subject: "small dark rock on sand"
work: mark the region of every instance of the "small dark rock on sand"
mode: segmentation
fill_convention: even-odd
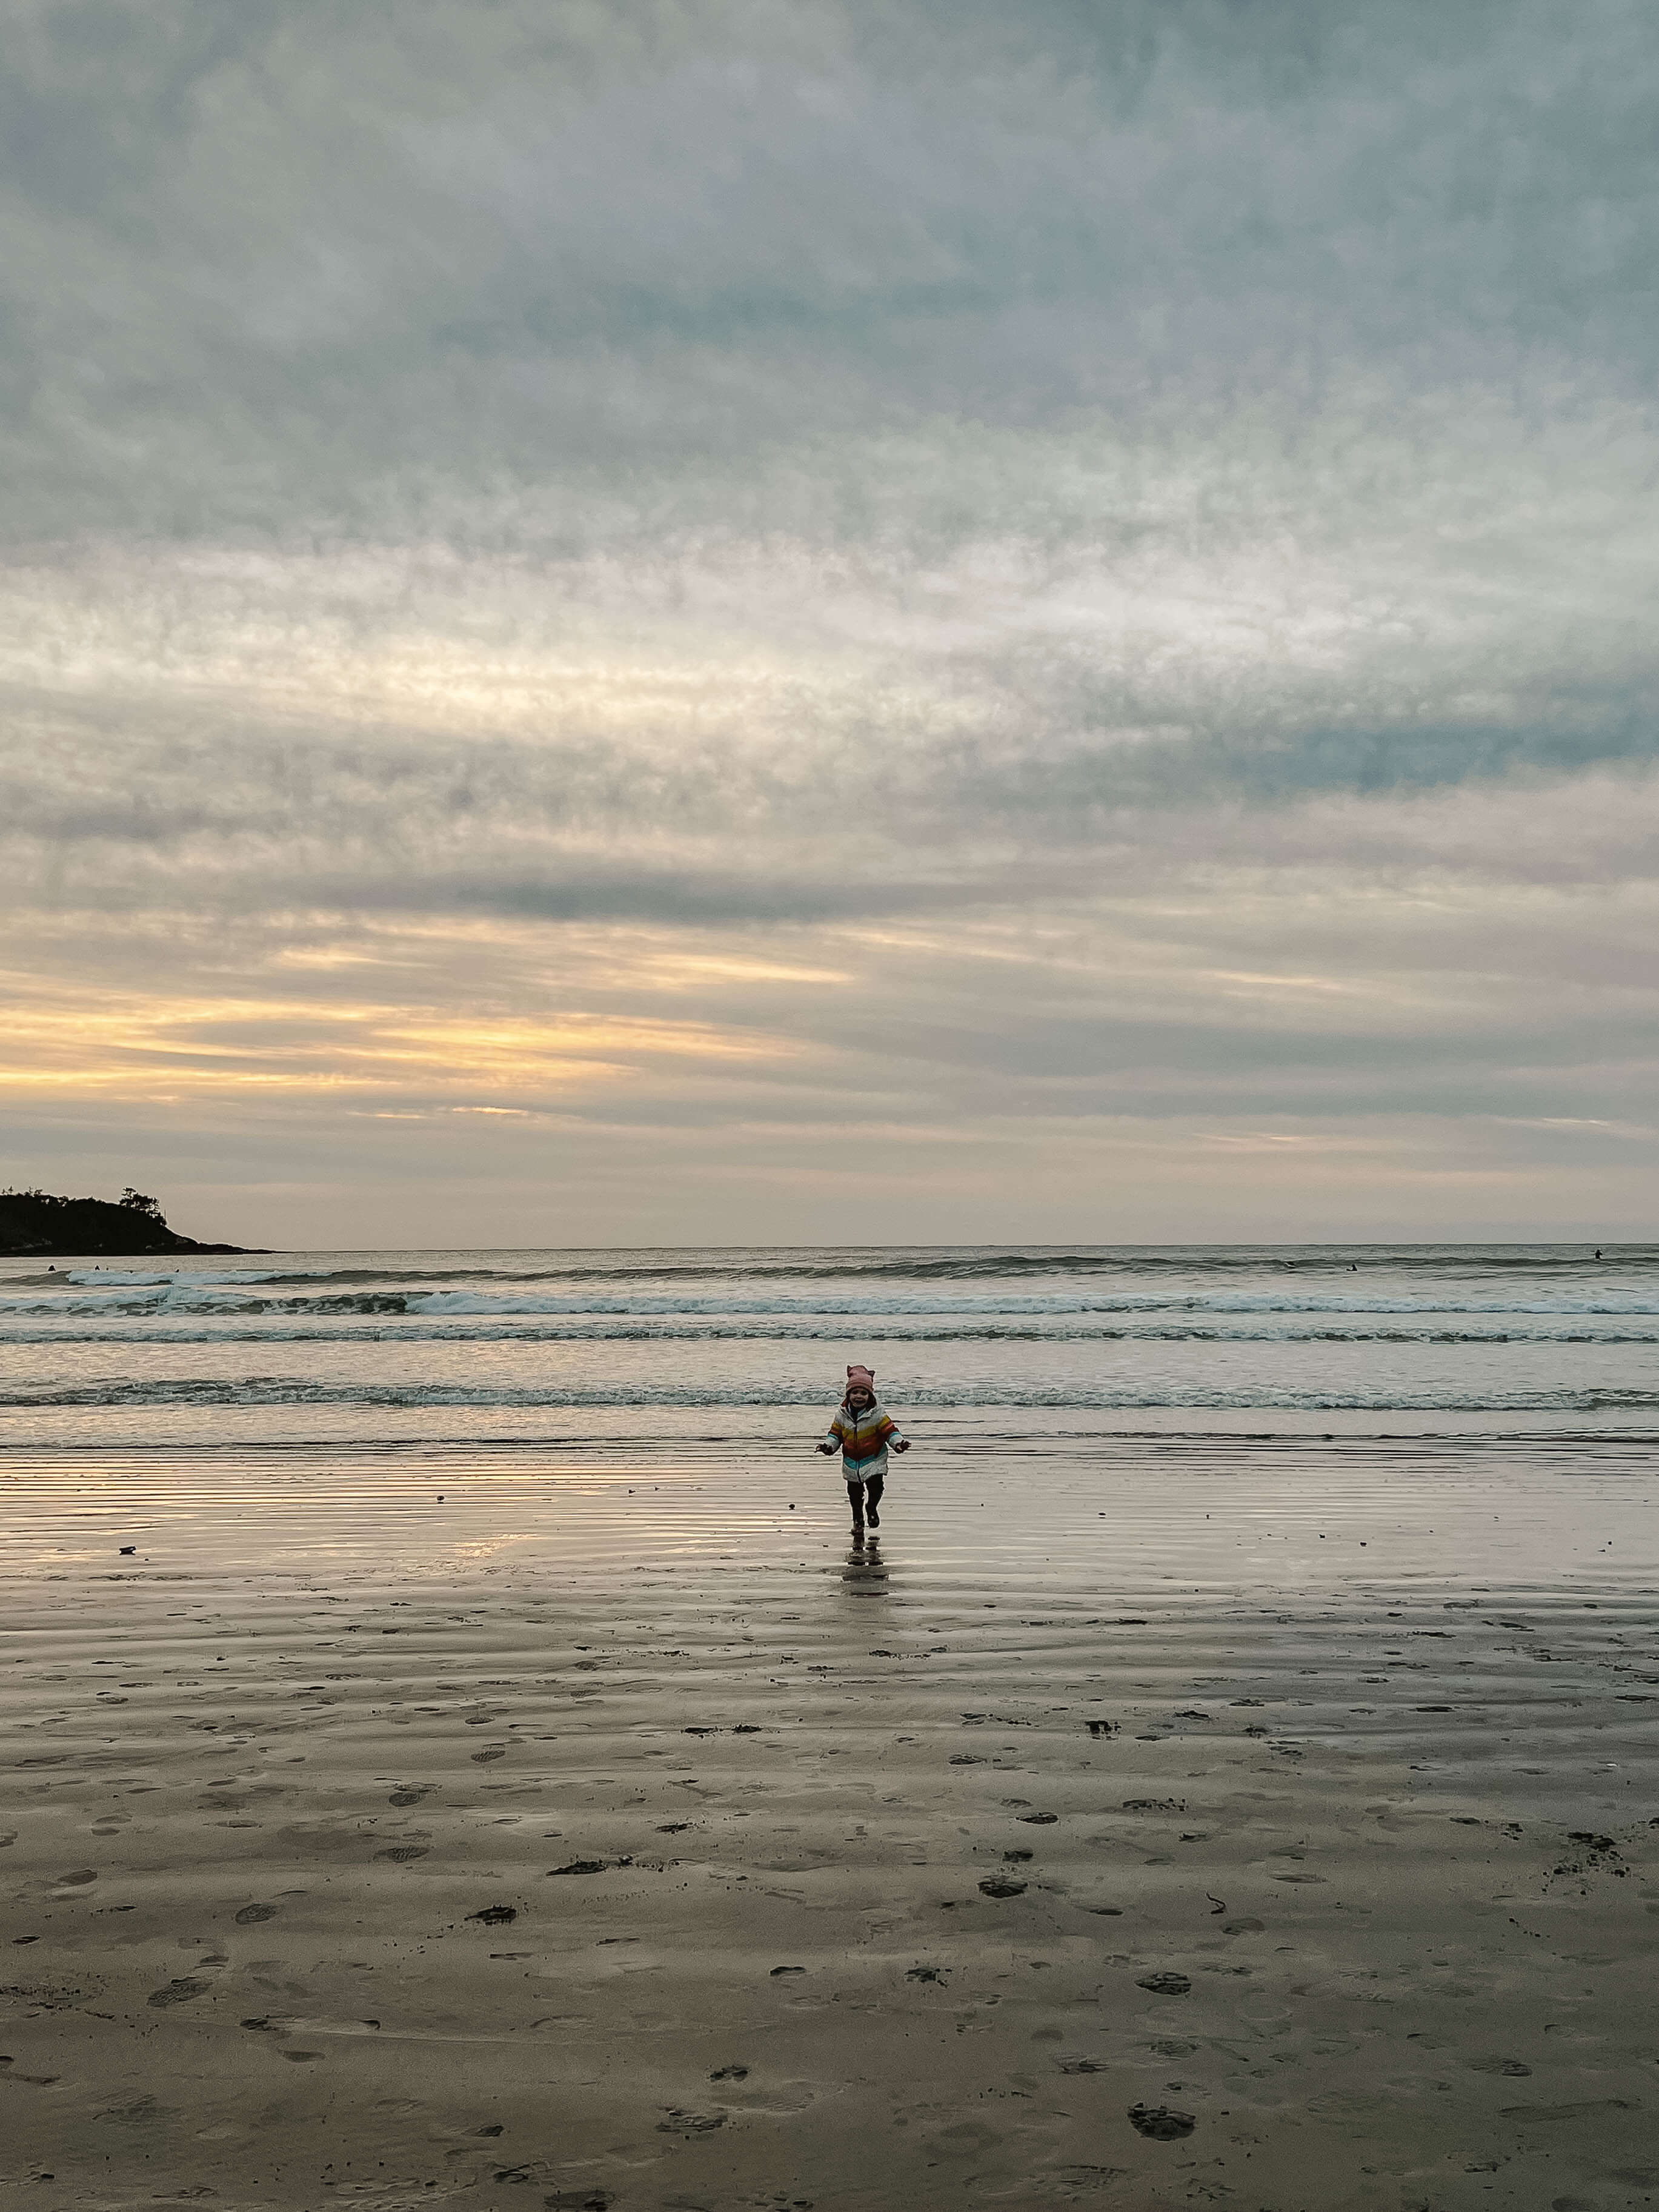
[[[1018,1815],[1022,1824],[1030,1825],[1055,1825],[1059,1817],[1052,1813],[1039,1812]]]
[[[466,1916],[467,1919],[489,1926],[509,1924],[517,1919],[517,1909],[507,1905],[493,1905]]]
[[[1009,1880],[1002,1877],[992,1877],[980,1881],[977,1886],[981,1893],[991,1899],[1000,1899],[1012,1898],[1024,1893],[1027,1887],[1026,1882]]]
[[[711,2081],[717,2081],[727,2080],[740,2081],[747,2078],[750,2070],[747,2066],[740,2064],[728,2064],[712,2072],[709,2077]]]
[[[1168,2107],[1137,2104],[1130,2108],[1127,2116],[1132,2124],[1143,2137],[1159,2142],[1170,2142],[1182,2139],[1194,2132],[1196,2123],[1194,2117]]]
[[[556,1875],[591,1875],[605,1870],[605,1862],[600,1859],[577,1859],[556,1869],[549,1870],[549,1878]]]
[[[1189,1992],[1192,1985],[1189,1978],[1177,1972],[1160,1971],[1137,1978],[1137,1986],[1153,1993],[1164,1996],[1181,1996]]]

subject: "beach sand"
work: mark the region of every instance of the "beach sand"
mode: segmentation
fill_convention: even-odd
[[[1638,1444],[1127,1439],[1070,1450],[1011,1489],[1006,1462],[941,1450],[896,1468],[878,1543],[855,1550],[822,1462],[735,1465],[730,1450],[15,1455],[6,1460],[0,1823],[0,2179],[21,2205],[411,2206],[684,2208],[1237,2207],[1237,2212],[1629,2207],[1658,2201],[1659,1639],[1650,1449]]]

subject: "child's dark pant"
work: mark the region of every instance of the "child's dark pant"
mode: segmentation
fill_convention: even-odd
[[[884,1490],[884,1475],[877,1472],[860,1482],[849,1482],[847,1486],[852,1516],[855,1524],[863,1525],[866,1501],[872,1506],[878,1508]]]

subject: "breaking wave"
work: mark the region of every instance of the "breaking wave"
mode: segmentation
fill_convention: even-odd
[[[437,1290],[365,1291],[275,1297],[229,1288],[204,1288],[187,1279],[147,1289],[137,1285],[87,1294],[0,1297],[0,1318],[186,1315],[331,1316],[387,1316],[507,1317],[663,1316],[883,1319],[890,1316],[940,1317],[1171,1314],[1503,1316],[1659,1318],[1659,1300],[1649,1296],[1546,1296],[1516,1298],[1376,1297],[1259,1291],[1179,1292],[1134,1291],[976,1296],[765,1297],[639,1295],[609,1297],[588,1294],[567,1297]]]

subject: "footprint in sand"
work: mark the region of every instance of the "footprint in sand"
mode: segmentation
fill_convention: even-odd
[[[401,1788],[390,1796],[387,1802],[393,1807],[406,1808],[420,1804],[425,1795],[429,1794],[430,1785],[416,1788]]]
[[[162,2008],[191,2001],[207,1993],[212,1985],[205,1980],[189,1977],[174,1978],[166,1987],[149,1993],[147,2004],[153,2008]]]
[[[1127,2118],[1139,2134],[1152,2141],[1165,2142],[1179,2140],[1193,2133],[1196,2124],[1194,2117],[1164,2106],[1152,2106],[1138,2104],[1129,2108]]]
[[[398,1845],[382,1850],[374,1854],[375,1860],[398,1863],[406,1863],[428,1855],[428,1847],[415,1845]]]
[[[152,2096],[147,2094],[122,2106],[107,2109],[95,2116],[101,2121],[111,2121],[127,2125],[142,2125],[170,2117],[171,2109],[161,2105]]]
[[[994,1899],[1006,1899],[1023,1894],[1028,1886],[1024,1881],[1012,1881],[1000,1877],[993,1877],[980,1881],[977,1886],[981,1894]]]
[[[279,1908],[272,1904],[252,1903],[238,1911],[234,1916],[236,1924],[246,1926],[266,1922],[276,1917]]]
[[[1189,1992],[1192,1985],[1189,1978],[1177,1972],[1158,1972],[1137,1978],[1137,1986],[1160,1996],[1181,1996]]]

